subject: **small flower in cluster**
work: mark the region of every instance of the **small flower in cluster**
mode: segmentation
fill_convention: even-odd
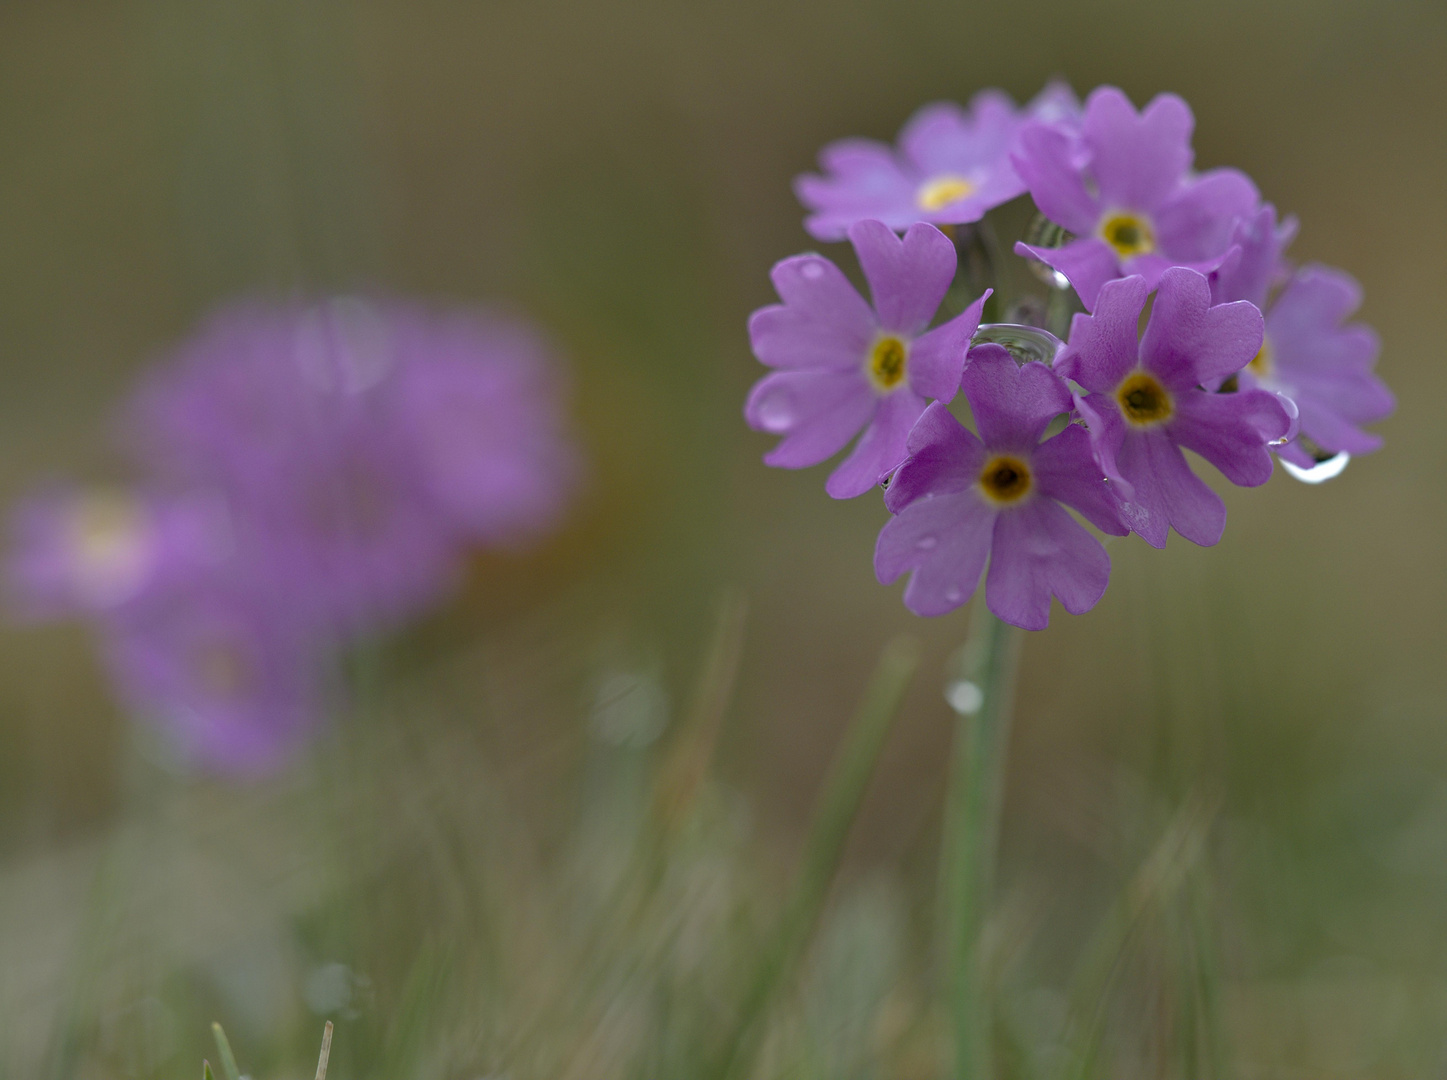
[[[1260,349],[1235,381],[1241,389],[1268,389],[1291,401],[1299,413],[1299,435],[1273,450],[1290,467],[1304,471],[1342,455],[1361,455],[1380,448],[1381,437],[1362,430],[1361,425],[1383,419],[1393,411],[1395,398],[1373,371],[1380,346],[1377,334],[1365,325],[1345,323],[1361,304],[1361,288],[1347,273],[1320,265],[1306,266],[1292,274],[1282,255],[1295,232],[1295,221],[1278,226],[1274,207],[1266,205],[1253,220],[1240,222],[1236,239],[1242,256],[1212,276],[1212,292],[1217,301],[1248,300],[1265,313],[1265,335]]]
[[[863,428],[857,446],[829,477],[825,489],[834,498],[851,498],[870,490],[904,460],[908,433],[931,399],[948,402],[956,394],[971,339],[978,327],[984,295],[948,323],[926,330],[954,277],[957,257],[953,244],[932,225],[915,224],[902,239],[879,221],[864,221],[851,226],[849,235],[871,290],[873,306],[865,301],[835,264],[816,254],[795,255],[776,264],[771,277],[783,303],[755,311],[748,328],[754,352],[762,362],[778,370],[757,382],[749,396],[744,415],[752,427],[784,438],[764,459],[768,464],[790,468],[812,466],[836,454]]]
[[[1282,256],[1297,223],[1280,221],[1246,176],[1232,168],[1193,172],[1192,113],[1179,97],[1161,94],[1139,113],[1119,89],[1100,86],[1079,110],[1067,90],[1049,89],[1022,116],[997,91],[978,95],[969,114],[952,106],[927,106],[905,128],[898,151],[862,140],[832,144],[821,157],[829,177],[801,177],[796,190],[812,214],[806,226],[820,240],[849,234],[876,301],[871,311],[835,265],[813,254],[778,263],[773,277],[784,303],[755,313],[749,325],[756,357],[779,370],[754,385],[745,414],[753,427],[785,436],[765,462],[791,468],[822,462],[865,428],[855,450],[825,483],[829,494],[842,498],[886,482],[885,505],[893,516],[879,535],[874,565],[881,583],[909,574],[904,603],[921,615],[940,615],[965,603],[985,575],[985,603],[999,618],[1030,630],[1046,627],[1053,598],[1072,614],[1089,610],[1105,592],[1110,564],[1103,546],[1066,508],[1106,535],[1135,534],[1159,549],[1171,530],[1200,545],[1213,545],[1224,535],[1226,505],[1195,473],[1184,451],[1201,457],[1239,487],[1262,486],[1273,473],[1273,453],[1300,479],[1323,480],[1382,441],[1360,427],[1390,414],[1394,398],[1374,373],[1379,341],[1368,327],[1347,322],[1362,302],[1359,286],[1343,272],[1313,265],[1294,272]],[[1005,295],[1002,309],[1035,314],[1039,325],[977,325],[989,290],[963,316],[923,334],[957,267],[950,242],[930,225],[970,222],[1025,189],[1040,213],[1016,249],[1057,292],[1053,301]],[[972,433],[946,407],[961,387],[974,417]],[[1086,310],[1071,319],[1069,288]],[[984,272],[1009,285],[997,265]]]
[[[1015,250],[1044,262],[1067,278],[1088,310],[1093,310],[1102,284],[1122,275],[1141,275],[1153,289],[1168,266],[1187,266],[1207,274],[1221,266],[1232,253],[1232,235],[1239,218],[1253,213],[1259,198],[1255,185],[1240,171],[1223,168],[1192,174],[1194,117],[1185,102],[1173,95],[1159,95],[1139,114],[1121,90],[1101,86],[1087,98],[1078,137],[1056,125],[1036,122],[1023,130],[1013,162],[1040,211],[1075,237],[1057,249],[1018,243]]]
[[[1267,442],[1285,438],[1291,430],[1293,415],[1276,395],[1256,389],[1221,395],[1204,389],[1243,370],[1260,349],[1263,334],[1262,317],[1255,305],[1242,301],[1212,306],[1209,283],[1200,273],[1179,266],[1165,271],[1143,336],[1137,330],[1150,288],[1139,275],[1104,284],[1093,315],[1075,315],[1069,343],[1056,360],[1055,370],[1087,391],[1075,403],[1090,432],[1099,465],[1123,499],[1123,516],[1133,531],[1154,547],[1163,547],[1170,527],[1196,544],[1215,545],[1224,530],[1226,511],[1221,499],[1194,474],[1181,451],[1184,447],[1205,458],[1237,486],[1264,484],[1273,470]]]
[[[874,564],[880,581],[886,584],[911,571],[904,603],[919,615],[939,615],[962,605],[972,594],[988,560],[986,603],[1004,621],[1034,630],[1047,626],[1052,595],[1075,615],[1091,609],[1107,589],[1110,561],[1102,545],[1063,508],[1072,507],[1103,532],[1125,536],[1117,502],[1095,461],[1086,431],[1074,424],[1041,441],[1052,420],[1072,410],[1072,396],[1064,381],[1042,362],[1020,365],[998,344],[976,346],[963,377],[963,390],[980,434],[967,431],[942,404],[931,405],[909,436],[910,457],[894,477],[884,499],[894,517],[879,534]]]
[[[825,175],[806,174],[796,178],[795,189],[801,202],[812,212],[804,227],[820,241],[843,240],[852,225],[863,220],[876,220],[901,233],[919,221],[943,226],[976,222],[989,210],[1019,196],[1026,189],[1010,160],[1024,123],[1030,119],[1069,120],[1080,108],[1068,87],[1055,83],[1021,112],[1007,95],[995,90],[980,92],[966,109],[950,102],[931,104],[918,111],[899,134],[898,149],[872,140],[850,138],[828,145],[819,155]]]
[[[176,740],[184,759],[208,768],[253,773],[283,759],[317,726],[329,657],[351,638],[388,629],[436,604],[457,580],[465,553],[472,545],[519,546],[556,524],[576,477],[576,454],[567,435],[555,367],[539,336],[520,322],[474,313],[436,313],[404,301],[337,298],[311,304],[246,301],[223,308],[145,380],[122,417],[125,443],[144,473],[144,487],[131,492],[45,494],[18,507],[7,577],[14,610],[36,616],[89,615],[99,620],[110,664],[127,701]]]

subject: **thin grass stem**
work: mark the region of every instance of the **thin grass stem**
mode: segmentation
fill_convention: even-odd
[[[751,1075],[764,1038],[768,1013],[788,982],[813,935],[843,852],[844,846],[904,692],[919,662],[919,646],[913,639],[897,638],[886,646],[865,697],[831,765],[807,835],[800,869],[772,941],[761,952],[760,963],[741,1005],[731,1038],[726,1042],[722,1068],[714,1074],[727,1080],[738,1080]]]

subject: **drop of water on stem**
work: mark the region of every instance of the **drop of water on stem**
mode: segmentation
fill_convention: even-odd
[[[1316,484],[1335,478],[1343,472],[1350,460],[1350,454],[1344,451],[1316,463],[1310,467],[1303,467],[1282,459],[1280,462],[1290,475],[1305,483]]]
[[[968,679],[959,679],[948,684],[945,689],[945,698],[950,707],[962,715],[973,715],[982,707],[984,700],[984,693],[978,685]]]

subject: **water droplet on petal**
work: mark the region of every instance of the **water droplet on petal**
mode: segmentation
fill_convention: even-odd
[[[1280,464],[1297,480],[1310,484],[1317,484],[1335,478],[1343,472],[1351,458],[1348,452],[1343,451],[1316,463],[1309,467],[1303,467],[1281,459]]]
[[[823,276],[825,271],[821,260],[816,259],[804,263],[800,270],[801,275],[808,280],[817,280]]]
[[[981,324],[972,340],[972,344],[994,343],[1004,346],[1019,364],[1037,360],[1051,366],[1057,354],[1065,346],[1063,342],[1047,330],[1023,324],[1005,323]]]
[[[916,547],[922,551],[927,551],[936,547],[938,542],[937,538],[933,536],[923,536],[917,542]]]
[[[946,601],[953,604],[958,603],[963,599],[963,594],[961,588],[952,586],[945,591],[945,597]]]
[[[786,432],[794,425],[795,417],[792,392],[786,387],[776,387],[759,400],[756,406],[756,418],[762,429],[773,434],[781,434]]]
[[[979,686],[967,679],[959,679],[948,684],[945,689],[945,699],[952,709],[963,715],[972,715],[978,712],[984,701],[984,694]]]

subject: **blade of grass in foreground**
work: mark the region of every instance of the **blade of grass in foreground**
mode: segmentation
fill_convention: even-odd
[[[218,1050],[218,1057],[224,1080],[241,1080],[238,1067],[227,1037],[219,1022],[213,1022],[212,1029]]]
[[[801,867],[772,942],[763,949],[755,975],[741,1004],[731,1037],[725,1044],[722,1067],[713,1074],[726,1080],[735,1080],[750,1075],[765,1032],[767,1015],[792,974],[814,931],[840,860],[843,848],[904,692],[919,662],[919,646],[913,639],[898,638],[887,644],[865,697],[833,761],[807,835]]]

